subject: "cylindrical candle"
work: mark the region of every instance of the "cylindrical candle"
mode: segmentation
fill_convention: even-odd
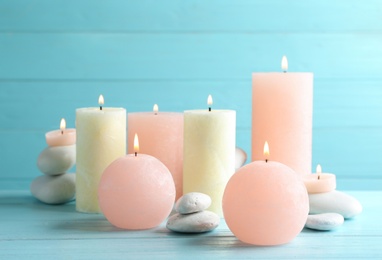
[[[236,111],[230,110],[218,110],[212,109],[211,111],[205,110],[190,110],[184,112],[184,150],[183,173],[183,193],[196,192],[205,193],[211,197],[212,202],[210,210],[222,216],[222,198],[225,187],[229,179],[235,171],[235,148],[236,126]]]
[[[183,174],[183,113],[152,111],[154,112],[148,112],[128,113],[128,153],[133,153],[134,149],[133,145],[133,141],[135,133],[139,134],[140,146],[140,153],[147,154],[156,157],[168,168],[172,175],[176,189],[176,199],[182,196]]]
[[[329,192],[335,190],[336,186],[336,178],[334,174],[328,173],[323,173],[321,172],[322,170],[320,165],[317,165],[316,174],[308,174],[303,176],[303,180],[309,194]]]
[[[66,129],[66,122],[64,118],[62,118],[60,124],[60,130],[56,130],[48,132],[45,135],[47,144],[51,147],[56,146],[65,146],[72,145],[76,143],[76,130],[74,129]]]
[[[313,73],[299,73],[281,72],[279,73],[253,73],[252,114],[252,161],[258,160],[262,158],[262,146],[266,140],[272,148],[272,154],[269,160],[278,161],[290,167],[300,175],[311,173],[312,151],[312,122],[313,100]]]
[[[89,213],[100,213],[100,208],[98,202],[97,190],[102,173],[108,165],[116,159],[126,154],[126,110],[123,108],[102,108],[102,110],[99,108],[81,108],[76,110],[77,147],[76,173],[76,207],[77,211]]]

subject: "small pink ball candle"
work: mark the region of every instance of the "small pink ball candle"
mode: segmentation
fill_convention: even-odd
[[[305,175],[303,176],[303,180],[309,194],[322,193],[328,192],[332,191],[336,189],[336,178],[334,174],[328,173],[322,173],[322,169],[320,165],[317,165],[316,172],[316,174],[311,174]]]
[[[255,161],[241,168],[232,176],[227,185],[223,197],[223,209],[224,217],[229,228],[238,239],[245,243],[264,246],[284,244],[290,241],[300,233],[304,226],[309,212],[309,204],[308,195],[304,184],[296,172],[284,164],[272,161]]]
[[[136,230],[153,228],[158,225],[168,217],[173,207],[175,196],[175,186],[171,174],[164,164],[154,157],[144,154],[136,154],[129,154],[114,161],[106,168],[102,175],[99,186],[98,191],[99,202],[101,210],[109,222],[118,228]]]
[[[64,118],[62,118],[60,124],[60,130],[56,130],[48,132],[45,135],[48,146],[65,146],[72,145],[76,143],[76,130],[74,129],[66,129],[66,122]]]

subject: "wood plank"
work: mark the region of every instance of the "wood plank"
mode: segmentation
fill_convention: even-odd
[[[80,107],[97,106],[98,97],[101,93],[105,96],[106,106],[125,107],[128,112],[145,111],[151,111],[153,104],[158,103],[161,111],[182,111],[190,109],[202,109],[206,107],[206,98],[210,93],[214,98],[214,109],[232,109],[237,111],[237,128],[249,130],[251,126],[252,103],[251,96],[251,79],[249,74],[245,81],[236,80],[226,81],[221,80],[201,81],[178,81],[172,80],[158,81],[154,80],[122,81],[32,81],[0,82],[0,120],[0,130],[7,130],[27,131],[31,130],[46,131],[57,128],[61,117],[66,117],[68,127],[74,127],[75,119],[75,109]],[[356,81],[351,79],[335,80],[329,80],[315,79],[314,94],[314,129],[321,129],[325,130],[345,128],[382,128],[382,90],[381,86],[382,80],[366,80]]]
[[[26,191],[0,191],[0,236],[0,257],[6,259],[12,258],[49,259],[64,259],[73,258],[80,259],[99,258],[104,259],[123,258],[159,258],[170,259],[174,258],[191,259],[198,257],[211,259],[238,258],[250,258],[273,259],[277,258],[288,259],[357,258],[381,258],[380,245],[382,241],[381,228],[378,221],[374,221],[381,213],[382,206],[381,191],[369,192],[360,192],[352,191],[348,193],[359,199],[364,208],[363,213],[354,219],[345,222],[343,226],[332,232],[317,232],[305,229],[291,242],[282,246],[266,247],[251,246],[238,241],[228,228],[224,220],[214,232],[197,235],[175,234],[167,230],[163,223],[158,227],[150,230],[138,231],[121,230],[113,227],[102,215],[77,213],[73,203],[60,206],[51,206],[42,204],[36,201]]]
[[[230,31],[253,32],[263,31],[276,32],[327,32],[380,31],[382,27],[380,12],[382,4],[379,0],[370,0],[366,2],[354,0],[349,1],[343,0],[332,1],[328,0],[318,1],[312,1],[296,0],[287,2],[278,0],[264,1],[231,1],[221,0],[205,1],[195,0],[184,2],[165,0],[159,2],[154,0],[131,1],[115,0],[104,1],[84,0],[80,1],[68,0],[60,0],[52,1],[36,0],[32,2],[25,0],[14,0],[10,1],[2,1],[0,8],[0,31],[16,32],[21,31],[34,31],[38,32],[51,31],[84,31],[97,32],[101,31],[160,32],[209,32],[214,31],[225,32]]]
[[[0,80],[50,80],[54,79],[71,80],[136,80],[140,79],[151,80],[247,80],[253,71],[281,71],[280,62],[282,55],[288,55],[290,71],[311,71],[315,73],[316,78],[341,79],[345,78],[356,79],[381,79],[382,34],[378,33],[360,34],[355,32],[347,34],[308,33],[304,34],[289,33],[261,34],[244,33],[240,34],[231,33],[217,34],[174,34],[164,33],[158,34],[144,33],[140,34],[112,33],[79,34],[75,33],[50,33],[46,34],[24,33],[19,34],[7,33],[0,34]]]

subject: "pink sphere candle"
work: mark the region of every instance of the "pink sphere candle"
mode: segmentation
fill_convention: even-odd
[[[223,197],[223,209],[224,217],[229,228],[238,239],[245,243],[257,245],[277,245],[287,243],[300,233],[304,226],[309,212],[309,204],[308,195],[304,184],[300,178],[292,169],[285,165],[274,161],[255,161],[241,168],[232,176],[227,185]]]
[[[118,228],[135,230],[152,228],[158,225],[168,217],[173,207],[175,196],[175,186],[171,174],[164,164],[154,157],[149,155],[148,154],[129,154],[114,161],[106,168],[102,175],[99,186],[98,191],[99,202],[101,210],[109,222]]]
[[[176,191],[176,200],[183,195],[182,187],[183,183],[183,113],[169,112],[160,112],[157,105],[154,105],[154,112],[146,112],[128,113],[128,153],[134,152],[133,143],[134,134],[138,133],[140,140],[140,152],[146,154],[151,155],[159,159],[170,171],[174,180]]]
[[[328,192],[332,191],[336,189],[336,178],[334,174],[328,173],[322,173],[322,169],[320,165],[317,165],[316,172],[316,174],[308,174],[303,176],[303,180],[309,194],[322,193]]]
[[[62,118],[60,124],[60,130],[56,130],[48,132],[45,135],[48,146],[65,146],[72,145],[76,143],[76,130],[74,129],[66,129],[66,122],[64,118]]]

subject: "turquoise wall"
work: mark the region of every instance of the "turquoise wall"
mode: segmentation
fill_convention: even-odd
[[[177,1],[69,0],[0,0],[0,135],[1,159],[0,188],[27,188],[31,179],[40,174],[35,165],[38,154],[45,147],[44,132],[58,128],[60,117],[66,117],[68,127],[74,127],[76,107],[96,106],[99,93],[104,94],[107,106],[124,106],[129,111],[149,111],[154,103],[158,103],[161,110],[176,111],[205,107],[207,94],[214,96],[214,108],[237,109],[237,145],[250,152],[251,106],[251,73],[258,71],[280,71],[281,55],[288,55],[289,71],[311,71],[315,74],[314,97],[313,164],[322,163],[323,169],[337,174],[339,189],[381,189],[382,148],[382,1],[323,0],[319,1],[222,1]]]

